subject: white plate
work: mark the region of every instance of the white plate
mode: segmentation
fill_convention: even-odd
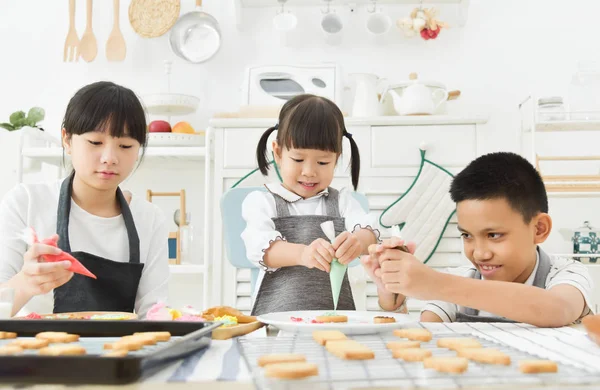
[[[292,332],[311,332],[317,330],[339,330],[347,335],[371,334],[388,332],[401,327],[405,324],[418,322],[414,319],[410,318],[408,314],[402,314],[385,312],[349,311],[336,311],[335,313],[339,315],[345,315],[349,318],[347,323],[310,323],[317,317],[332,311],[290,311],[288,312],[276,312],[258,316],[258,321],[270,325],[272,325],[283,331]],[[373,323],[373,317],[380,316],[394,317],[397,322],[391,323],[377,324]],[[293,321],[290,317],[303,318],[302,322]]]

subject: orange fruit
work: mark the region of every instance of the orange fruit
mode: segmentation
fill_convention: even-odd
[[[175,133],[181,133],[194,134],[195,130],[193,128],[188,122],[185,122],[181,121],[183,122],[179,122],[172,127],[172,132]]]

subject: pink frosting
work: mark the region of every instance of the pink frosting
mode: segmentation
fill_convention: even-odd
[[[182,315],[182,316],[176,319],[175,321],[195,322],[205,322],[205,319],[199,316],[193,315]]]
[[[152,321],[168,321],[172,320],[172,316],[167,307],[165,303],[160,302],[153,305],[149,310],[146,316],[146,319]]]

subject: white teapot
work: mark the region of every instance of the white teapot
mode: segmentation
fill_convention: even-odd
[[[404,89],[400,95],[396,90],[391,89],[387,91],[392,96],[394,108],[399,115],[432,115],[436,110],[448,97],[448,91],[441,89],[436,89],[432,91],[429,87],[419,81],[416,73],[411,73],[409,77],[413,82]]]

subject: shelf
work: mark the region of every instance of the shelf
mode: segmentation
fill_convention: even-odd
[[[275,7],[279,4],[277,0],[236,0],[244,7]],[[324,0],[290,0],[285,6],[324,6]],[[429,0],[423,4],[424,7],[428,7],[445,4],[454,5],[462,4],[468,2],[468,0]],[[421,4],[421,1],[417,0],[377,0],[378,5],[379,4],[410,5],[417,6]],[[371,0],[332,0],[332,6],[343,4],[350,4],[363,5],[370,4]]]
[[[582,258],[586,257],[590,258],[591,257],[600,257],[600,253],[592,254],[577,254],[569,253],[567,254],[552,254],[553,256],[562,257],[582,257]]]
[[[206,269],[204,265],[184,264],[175,265],[173,264],[169,264],[170,273],[173,274],[202,274],[204,273]]]
[[[580,131],[600,131],[600,120],[590,120],[586,121],[552,121],[538,122],[535,126],[535,132],[557,132]]]
[[[157,158],[170,159],[182,159],[196,161],[204,160],[206,153],[206,148],[198,146],[199,147],[147,147],[144,155],[144,159],[153,159]],[[21,151],[23,156],[44,162],[50,164],[60,166],[63,162],[63,157],[66,162],[69,158],[68,154],[63,156],[63,148],[50,147],[52,148],[25,148]]]
[[[409,8],[422,6],[426,8],[434,7],[438,8],[443,15],[442,19],[446,22],[455,27],[461,27],[466,24],[468,16],[468,9],[470,4],[470,0],[427,0],[425,3],[420,0],[377,0],[377,6],[384,5],[388,13],[390,9],[394,13],[401,12],[403,16],[408,16],[407,10],[399,10],[403,7]],[[273,10],[278,9],[282,6],[279,0],[234,0],[235,14],[235,23],[238,29],[244,30],[244,26],[256,23],[256,13],[252,12],[248,12],[248,16],[244,15],[246,11],[269,8]],[[295,9],[291,12],[305,13],[303,9],[307,9],[314,8],[319,14],[326,6],[326,1],[322,0],[288,0],[285,4],[286,8]],[[349,12],[354,12],[358,9],[369,7],[373,4],[373,0],[331,0],[331,7],[344,8]]]
[[[485,115],[463,115],[459,116],[437,115],[429,115],[425,116],[389,116],[367,117],[345,117],[345,121],[346,127],[355,126],[414,126],[471,124],[484,124],[488,121],[489,117]],[[214,128],[250,128],[254,127],[259,128],[267,128],[274,125],[277,120],[276,118],[214,118],[210,120],[209,125]]]

